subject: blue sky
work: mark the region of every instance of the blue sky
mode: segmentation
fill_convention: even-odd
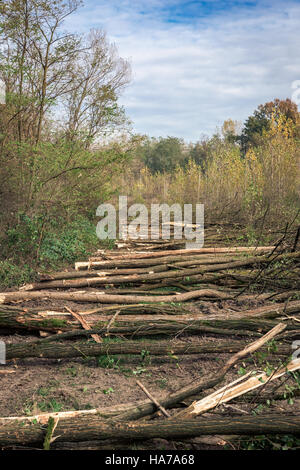
[[[123,104],[136,132],[153,136],[178,136],[190,141],[196,141],[204,135],[212,135],[225,119],[231,118],[243,122],[258,105],[276,97],[284,99],[292,96],[292,82],[300,79],[300,1],[263,0],[259,1],[223,0],[192,1],[184,0],[84,0],[84,6],[67,21],[67,28],[80,33],[88,32],[92,28],[104,29],[111,41],[115,43],[121,56],[129,60],[132,66],[133,81],[119,100]]]

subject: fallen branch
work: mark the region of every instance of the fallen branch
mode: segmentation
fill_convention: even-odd
[[[65,307],[70,314],[77,319],[85,330],[90,330],[90,326],[87,323],[85,319],[81,317],[81,315],[77,313],[72,311],[70,308],[66,307]],[[98,334],[91,334],[91,336],[95,341],[98,344],[102,342],[102,340]]]
[[[295,359],[285,366],[274,372],[271,376],[264,373],[248,378],[245,382],[244,377],[239,379],[239,383],[237,385],[235,382],[231,383],[200,400],[193,403],[186,409],[178,414],[176,416],[184,419],[204,413],[220,404],[225,403],[248,392],[260,387],[284,375],[289,372],[295,371],[300,369],[300,359]],[[241,384],[241,380],[243,380]]]
[[[150,393],[140,381],[136,380],[137,385],[141,388],[148,398],[155,404],[157,408],[161,410],[161,411],[165,416],[169,418],[171,416],[165,409]]]
[[[240,343],[225,341],[217,343],[201,341],[197,344],[192,343],[157,341],[158,342],[136,341],[124,341],[120,343],[103,343],[99,344],[83,343],[61,344],[50,342],[47,339],[22,343],[6,344],[6,356],[7,360],[11,359],[35,357],[44,358],[63,358],[86,357],[96,357],[102,355],[119,355],[124,354],[141,355],[143,351],[148,351],[149,355],[160,356],[188,355],[199,354],[236,353],[241,347]],[[284,355],[290,352],[290,346],[279,346],[275,354]]]
[[[280,414],[271,414],[273,415],[244,416],[225,418],[220,417],[208,420],[201,419],[183,420],[158,420],[149,424],[117,423],[104,421],[101,417],[94,415],[78,419],[68,419],[59,421],[56,428],[56,441],[60,442],[114,439],[123,440],[140,440],[160,437],[166,439],[186,438],[203,435],[238,435],[283,434],[300,434],[300,415],[284,416]],[[7,446],[14,444],[23,445],[34,445],[43,444],[45,437],[45,429],[38,423],[25,424],[18,422],[0,424],[0,445]]]

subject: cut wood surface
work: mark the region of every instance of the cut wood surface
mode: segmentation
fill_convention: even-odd
[[[286,374],[300,369],[300,359],[295,359],[287,364],[286,366],[282,367],[270,374],[261,373],[251,377],[246,380],[243,378],[238,379],[238,383],[234,382],[207,396],[201,400],[195,402],[185,410],[176,416],[183,419],[201,414],[223,403],[227,403],[233,399],[265,385],[274,380]]]

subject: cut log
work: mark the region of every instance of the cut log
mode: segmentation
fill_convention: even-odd
[[[300,434],[300,415],[292,415],[272,414],[270,415],[247,416],[205,419],[178,420],[172,419],[154,421],[146,424],[107,422],[97,415],[93,415],[78,419],[73,418],[59,421],[53,437],[58,442],[79,441],[114,439],[130,441],[157,438],[172,439],[193,437],[203,435],[259,435],[282,434]],[[19,445],[43,445],[47,428],[37,423],[26,424],[17,422],[0,424],[0,445],[4,446]]]
[[[133,252],[122,254],[118,252],[116,254],[120,259],[128,257],[142,258],[142,257],[146,258],[176,254],[181,254],[190,255],[198,254],[233,253],[242,253],[240,252],[249,253],[266,252],[274,250],[277,247],[273,246],[259,246],[257,247],[216,247],[196,249],[192,249],[170,250],[157,252],[147,253],[135,253]],[[104,254],[102,250],[102,255],[107,256],[112,255],[112,253],[106,252]]]
[[[150,355],[169,355],[221,353],[236,352],[240,350],[240,343],[224,341],[218,343],[203,341],[199,340],[198,344],[175,341],[169,342],[159,341],[155,342],[137,341],[126,341],[119,343],[93,344],[89,343],[63,344],[53,343],[44,339],[28,343],[6,344],[6,356],[7,360],[11,359],[31,357],[52,358],[62,358],[96,356],[103,355],[132,354],[140,355],[144,351],[148,351]],[[289,354],[290,348],[286,346],[279,346],[275,354]],[[279,324],[270,331],[276,334],[286,328],[286,324]],[[252,350],[252,344],[246,346],[241,354],[249,354]],[[264,344],[267,334],[254,343],[259,345]]]
[[[104,276],[121,275],[136,274],[167,271],[168,266],[175,267],[180,267],[200,265],[204,265],[219,264],[236,261],[241,258],[233,257],[221,257],[221,258],[214,256],[207,258],[197,256],[193,257],[186,257],[179,256],[159,259],[153,261],[151,260],[141,260],[140,262],[137,260],[126,261],[127,264],[132,262],[134,266],[139,263],[144,264],[142,267],[126,267],[123,260],[119,267],[114,261],[110,266],[108,261],[106,266],[103,265],[103,270],[98,272],[86,270],[84,271],[66,271],[48,274],[39,274],[40,282],[55,280],[61,280],[83,278],[93,277],[98,276],[102,277]],[[173,258],[179,261],[172,261]],[[161,262],[162,260],[162,264],[157,264]]]
[[[147,269],[148,267],[157,266],[180,262],[190,262],[199,261],[199,263],[218,264],[219,262],[226,262],[235,259],[240,259],[241,256],[245,256],[245,254],[238,254],[224,253],[220,258],[220,254],[215,254],[186,256],[173,254],[173,255],[150,258],[130,258],[130,257],[118,259],[119,258],[108,259],[90,258],[88,262],[84,262],[80,262],[79,267],[84,263],[81,269],[88,269],[93,268],[95,262],[99,265],[99,269],[103,269],[107,270],[112,269],[120,269],[143,268]],[[263,256],[264,252],[256,254]],[[216,263],[213,263],[214,259]]]
[[[138,331],[142,334],[174,334],[181,330],[191,333],[207,332],[224,334],[238,332],[263,332],[275,325],[273,320],[263,320],[263,318],[275,318],[284,315],[291,330],[297,328],[299,319],[292,316],[300,311],[300,301],[294,301],[287,304],[273,304],[239,312],[221,312],[211,316],[196,314],[175,305],[143,304],[105,307],[79,312],[85,319],[90,328],[98,328],[100,333],[102,326],[107,324],[108,316],[116,311],[120,312],[117,326],[113,325],[111,333],[118,334],[131,335]],[[79,322],[73,319],[71,314],[66,311],[40,311],[33,309],[25,309],[3,304],[0,308],[0,328],[9,329],[19,329],[51,332],[77,330],[80,326]],[[139,319],[137,315],[146,315],[145,319]],[[135,315],[134,324],[131,314]],[[170,323],[170,314],[172,319]]]
[[[115,274],[121,275],[136,274],[156,272],[162,272],[167,270],[167,264],[159,264],[149,265],[149,266],[132,268],[120,268],[106,269],[98,272],[92,271],[83,272],[81,271],[66,271],[48,274],[39,274],[40,283],[47,281],[58,280],[63,280],[80,278],[87,277],[85,278],[99,276],[101,277],[106,276],[117,275]]]
[[[63,358],[88,357],[96,357],[102,355],[120,355],[124,354],[137,355],[141,355],[143,351],[148,351],[149,355],[158,356],[190,355],[197,354],[209,354],[234,353],[240,350],[241,346],[245,346],[245,343],[231,341],[214,343],[216,342],[199,341],[197,345],[193,343],[159,341],[155,342],[137,341],[125,341],[121,343],[107,343],[103,344],[81,343],[64,344],[49,342],[44,342],[40,341],[11,344],[6,345],[6,360],[34,357],[58,359]],[[290,352],[290,346],[279,346],[277,350],[274,354],[283,355],[288,355]]]
[[[211,253],[209,257],[203,258],[203,255],[184,256],[184,253],[173,252],[168,256],[163,256],[163,252],[158,252],[154,258],[150,257],[143,258],[139,257],[130,256],[118,258],[114,258],[111,260],[104,260],[98,261],[95,259],[90,259],[89,262],[81,262],[75,263],[75,270],[88,269],[92,269],[114,267],[128,267],[133,266],[140,267],[152,265],[170,264],[170,262],[181,262],[192,261],[196,260],[200,262],[202,260],[213,260],[213,256],[216,256],[216,264],[217,264],[220,259],[219,255],[217,256],[217,253]],[[259,258],[266,252],[262,251],[256,252],[249,252],[252,254],[256,254],[255,258]],[[233,253],[227,252],[228,255]],[[156,256],[160,254],[160,257]],[[222,256],[224,257],[224,253]]]
[[[105,292],[62,292],[40,291],[22,291],[2,293],[0,295],[0,304],[5,304],[13,302],[37,299],[42,299],[69,300],[77,302],[92,302],[108,304],[121,304],[140,303],[144,302],[148,303],[175,302],[185,302],[189,300],[200,298],[223,299],[227,299],[231,297],[221,291],[209,289],[203,289],[174,295],[160,296],[147,296],[113,295],[105,294]]]
[[[27,285],[22,288],[24,290],[58,288],[69,288],[88,287],[97,285],[138,283],[150,281],[155,281],[168,278],[184,278],[195,275],[238,268],[263,263],[271,263],[275,258],[261,257],[255,257],[223,264],[211,265],[206,267],[183,269],[171,271],[172,270],[148,274],[139,274],[116,276],[100,276],[92,278],[75,279],[73,280],[51,281]],[[293,259],[300,258],[300,252],[276,256],[276,261],[279,261],[283,259]]]

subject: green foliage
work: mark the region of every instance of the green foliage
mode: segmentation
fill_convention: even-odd
[[[63,408],[63,404],[62,404],[58,402],[53,398],[48,401],[39,402],[38,405],[39,409],[43,412],[60,412]]]
[[[84,218],[80,218],[70,223],[59,232],[58,233],[53,231],[46,234],[41,245],[40,254],[40,261],[53,264],[61,261],[72,262],[81,257],[85,257],[88,255],[89,249],[95,248],[99,243],[95,230],[95,225],[90,221]]]
[[[158,172],[169,172],[174,170],[178,164],[183,163],[184,156],[183,149],[183,142],[181,139],[174,137],[170,137],[164,138],[160,137],[159,139],[154,139],[146,144],[144,148],[144,156],[143,156],[145,164],[150,170],[154,174]]]
[[[272,121],[272,116],[276,119],[281,115],[283,116],[297,127],[296,133],[299,132],[299,115],[297,105],[289,99],[284,100],[274,99],[276,100],[258,106],[257,110],[255,110],[253,115],[246,120],[242,133],[239,139],[244,154],[251,146],[258,146],[261,142],[263,135],[271,129]]]
[[[297,436],[289,435],[261,435],[259,436],[255,436],[241,440],[239,447],[240,450],[289,450],[298,449],[300,444],[300,440]],[[233,449],[228,445],[224,447],[228,450]]]
[[[1,256],[6,259],[0,262],[0,284],[4,287],[10,287],[23,284],[35,278],[36,268],[44,269],[54,269],[67,263],[72,263],[77,259],[87,257],[90,252],[96,249],[99,245],[99,241],[96,235],[96,224],[87,218],[81,216],[65,225],[64,219],[60,218],[45,222],[42,216],[30,218],[23,214],[19,214],[19,223],[13,228],[9,228],[6,232],[1,242],[2,248]]]
[[[26,264],[22,265],[18,264],[8,261],[0,261],[0,286],[7,288],[26,283],[34,279],[35,275],[34,270],[30,266]]]
[[[110,355],[102,355],[97,357],[97,363],[98,367],[109,369],[118,369],[120,360],[118,358],[109,356]]]
[[[103,143],[103,139],[115,130],[127,130],[128,123],[123,109],[118,103],[120,93],[130,81],[130,64],[118,56],[116,48],[109,42],[104,31],[94,30],[87,35],[79,35],[75,32],[66,35],[63,26],[64,20],[75,12],[81,4],[81,0],[47,2],[43,0],[8,0],[0,4],[0,33],[3,47],[0,52],[0,78],[4,80],[6,87],[6,104],[0,107],[0,178],[1,182],[0,201],[1,206],[0,221],[0,284],[6,288],[27,282],[38,269],[53,269],[87,255],[89,251],[97,246],[95,213],[98,205],[109,199],[116,190],[112,183],[113,177],[121,172],[135,145],[135,137]],[[58,108],[60,116],[58,120],[55,113]]]

